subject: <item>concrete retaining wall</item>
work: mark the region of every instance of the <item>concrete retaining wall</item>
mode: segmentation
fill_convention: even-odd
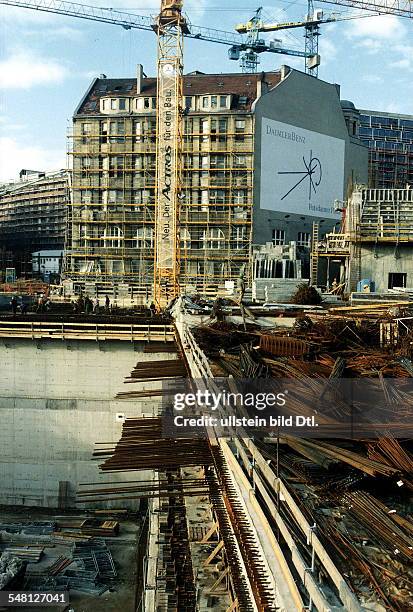
[[[125,342],[109,342],[101,346],[92,342],[69,342],[45,341],[40,343],[24,340],[8,340],[0,343],[0,503],[58,507],[59,485],[67,488],[66,506],[74,508],[75,492],[80,483],[115,482],[150,478],[149,472],[118,474],[99,474],[98,461],[91,459],[96,442],[103,442],[110,446],[120,438],[122,425],[121,415],[128,417],[155,414],[159,400],[114,400],[116,392],[130,390],[136,385],[124,385],[123,381],[138,361],[174,358],[171,354],[143,354],[143,345],[134,346]],[[119,507],[119,502],[113,501],[106,504]],[[130,501],[129,507],[136,507],[136,502]]]

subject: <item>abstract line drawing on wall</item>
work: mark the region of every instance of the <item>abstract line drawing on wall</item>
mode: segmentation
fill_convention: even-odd
[[[306,180],[308,181],[309,199],[310,200],[313,193],[317,194],[317,188],[321,184],[322,176],[322,167],[321,162],[318,157],[314,157],[311,149],[308,160],[307,162],[305,156],[302,157],[303,164],[305,169],[300,171],[279,171],[278,174],[283,175],[297,175],[301,177],[284,195],[280,200],[284,199],[302,183]]]

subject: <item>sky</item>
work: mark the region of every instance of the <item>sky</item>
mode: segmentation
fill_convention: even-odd
[[[136,73],[136,64],[141,62],[148,77],[156,74],[156,39],[154,33],[138,30],[125,30],[118,26],[99,23],[0,4],[0,182],[17,179],[20,169],[52,170],[67,167],[67,136],[74,110],[94,77],[103,73],[110,77],[133,77]],[[358,15],[364,16],[321,26],[320,46],[321,62],[318,78],[341,85],[341,98],[351,100],[360,108],[408,114],[413,114],[413,21],[393,16],[366,17],[367,13],[315,1],[315,7],[323,10],[324,17]],[[223,9],[217,0],[191,0],[185,3],[185,11],[191,24],[231,31],[237,23],[248,21],[258,7],[249,0],[227,0]],[[184,72],[196,70],[207,72],[240,72],[238,63],[227,58],[227,48],[222,45],[185,39]],[[273,0],[262,8],[265,22],[301,21],[306,12],[306,1]],[[89,5],[108,7],[148,16],[156,14],[159,3],[152,0],[88,0]],[[304,59],[269,53],[261,55],[260,70],[276,69],[283,64],[302,70]],[[296,29],[264,35],[267,39],[280,38],[284,47],[304,50],[303,29]]]

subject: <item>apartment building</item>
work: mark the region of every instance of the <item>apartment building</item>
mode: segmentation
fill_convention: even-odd
[[[224,286],[226,281],[236,281],[243,269],[248,272],[252,243],[297,240],[300,232],[303,246],[308,244],[313,218],[324,218],[327,230],[340,216],[334,208],[334,199],[342,197],[350,176],[362,181],[367,175],[367,155],[359,140],[349,136],[337,86],[321,82],[302,73],[284,67],[281,71],[256,74],[206,74],[195,72],[184,76],[184,127],[183,182],[180,198],[180,225],[181,285],[184,290],[202,292]],[[115,284],[142,290],[151,286],[153,270],[154,238],[156,118],[156,78],[144,78],[139,66],[137,78],[110,79],[102,77],[94,80],[74,113],[72,143],[73,175],[72,198],[68,225],[70,238],[65,261],[65,277],[80,287],[100,286],[103,290]],[[293,185],[296,172],[306,175],[302,185]],[[285,161],[289,168],[277,167]]]

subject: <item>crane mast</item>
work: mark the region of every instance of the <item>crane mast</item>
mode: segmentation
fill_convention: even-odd
[[[189,30],[186,21],[182,14],[182,0],[162,0],[160,13],[154,26],[157,33],[158,47],[157,82],[156,180],[155,189],[155,233],[154,284],[153,297],[157,309],[163,309],[179,292],[179,271],[180,267],[179,248],[179,210],[182,181],[182,131],[183,127],[182,112],[183,86],[183,35]]]

